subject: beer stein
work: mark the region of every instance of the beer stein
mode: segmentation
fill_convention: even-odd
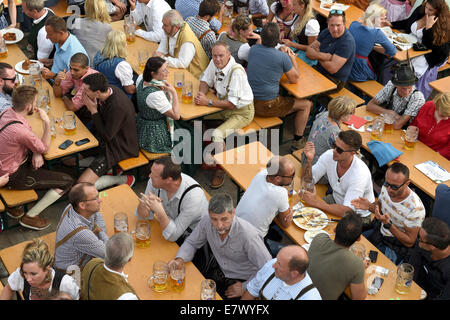
[[[415,147],[416,142],[418,138],[419,132],[419,128],[415,126],[408,126],[406,130],[404,138],[402,138],[404,141],[404,149],[412,151]]]
[[[374,119],[372,127],[371,137],[373,140],[377,140],[380,141],[384,130],[384,121],[382,117],[378,117]]]
[[[193,85],[191,81],[185,81],[182,90],[182,103],[185,104],[192,104],[193,98]]]
[[[169,268],[170,274],[170,280],[171,286],[175,291],[179,292],[183,290],[185,286],[185,264],[176,260],[175,260],[170,264]]]
[[[35,62],[36,63],[31,63],[29,67],[29,72],[31,77],[36,81],[40,81],[41,79],[41,69],[39,63]]]
[[[288,200],[290,205],[292,205],[292,201],[294,193],[294,180],[293,178],[291,182],[288,187],[287,185],[288,196]]]
[[[414,268],[411,264],[403,263],[398,266],[397,272],[397,276],[395,286],[395,291],[400,294],[407,294],[409,291],[411,287],[413,279],[414,273]]]
[[[168,285],[168,265],[166,262],[160,261],[156,261],[153,265],[153,274],[148,280],[148,286],[154,290],[154,291],[159,293],[163,292],[167,289]]]
[[[389,114],[382,114],[382,115],[384,122],[384,133],[389,134],[393,133],[394,128],[393,126],[394,120],[395,120],[393,115]]]
[[[176,90],[177,94],[181,95],[183,86],[184,84],[184,72],[182,71],[175,71],[174,74],[174,86]]]
[[[233,1],[226,1],[225,3],[223,21],[225,26],[231,24],[231,22],[233,14]]]
[[[314,192],[314,183],[312,177],[302,177],[301,181],[301,185],[299,194],[300,196],[300,200],[304,205],[306,204],[304,200],[303,199],[303,195],[305,191]]]
[[[145,66],[149,57],[149,53],[148,50],[139,50],[138,53],[138,57],[139,69],[144,72]]]
[[[8,54],[8,49],[5,41],[3,37],[1,35],[0,37],[0,58],[6,58]]]
[[[63,115],[63,122],[64,130],[66,135],[75,135],[76,131],[76,118],[74,112],[70,111],[65,111]]]
[[[51,116],[49,117],[50,123],[50,127],[51,137],[52,139],[56,138],[56,133],[55,120],[53,116]]]
[[[247,16],[249,15],[249,11],[248,7],[239,7],[238,10],[238,14],[241,15]]]
[[[116,212],[114,215],[114,233],[116,234],[120,232],[128,232],[128,216],[126,213],[122,212]]]
[[[350,247],[350,251],[354,254],[359,257],[363,260],[365,260],[366,256],[366,249],[364,245],[360,243],[355,243]]]
[[[136,240],[136,246],[139,248],[147,248],[149,247],[151,242],[150,235],[151,234],[150,230],[150,222],[147,220],[139,220],[137,223],[135,232]]]
[[[201,283],[201,300],[215,300],[216,292],[216,284],[214,280],[210,279],[203,279]]]
[[[128,43],[132,43],[135,42],[135,36],[136,38],[135,31],[135,25],[133,24],[128,24],[130,25],[125,25],[125,30],[126,40]]]

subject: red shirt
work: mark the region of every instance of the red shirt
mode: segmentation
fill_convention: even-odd
[[[23,124],[17,123],[7,126],[0,134],[0,176],[6,174],[10,175],[16,171],[25,159],[29,149],[30,151],[42,154],[46,149],[44,144],[33,132],[26,118],[15,112],[12,108],[7,108],[0,120],[0,128],[2,128],[8,123],[12,121],[19,121]]]
[[[419,112],[411,124],[419,128],[419,140],[449,160],[450,160],[450,119],[441,120],[438,124],[434,116],[435,109],[435,105],[433,101],[427,101],[421,108]]]

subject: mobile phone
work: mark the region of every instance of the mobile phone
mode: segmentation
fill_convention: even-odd
[[[378,252],[376,251],[370,250],[369,255],[369,257],[372,263],[376,263],[378,255]]]
[[[79,146],[83,145],[91,141],[87,138],[83,139],[82,139],[75,142],[76,145]]]
[[[69,139],[65,141],[60,145],[57,147],[63,150],[67,149],[69,146],[73,144],[73,141]]]
[[[371,287],[373,287],[379,290],[381,287],[384,281],[384,279],[380,277],[376,277],[373,281],[371,285]]]

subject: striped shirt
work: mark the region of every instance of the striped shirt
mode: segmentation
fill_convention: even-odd
[[[3,115],[0,120],[0,128],[13,121],[19,121],[23,123],[17,123],[7,126],[0,134],[0,176],[6,174],[10,175],[15,172],[27,157],[28,149],[32,152],[41,154],[45,152],[46,148],[44,144],[33,132],[31,127],[25,117],[17,113],[11,108],[7,108],[6,110],[1,112],[0,115]]]
[[[200,41],[203,48],[209,59],[212,59],[212,54],[211,50],[216,40],[216,36],[214,31],[212,31],[208,22],[193,16],[187,18],[186,21],[189,25],[194,33]]]
[[[84,255],[88,256],[83,262],[82,266],[84,266],[91,258],[96,257],[104,259],[104,252],[105,244],[109,237],[105,234],[106,226],[102,215],[98,212],[94,214],[87,219],[80,215],[71,207],[67,213],[62,219],[56,234],[56,243],[62,239],[71,232],[79,227],[83,226],[88,228],[78,232],[55,250],[55,266],[59,269],[65,270],[69,265],[79,265],[81,260]],[[98,235],[94,234],[94,224],[101,228],[103,231],[99,232]],[[64,212],[71,206],[71,204],[65,208]]]
[[[200,3],[204,0],[176,0],[175,5],[175,9],[182,15],[184,20],[191,16],[195,16],[198,15]],[[216,32],[222,27],[222,23],[214,17],[209,23],[212,30]]]
[[[305,277],[300,281],[292,285],[288,285],[279,278],[275,277],[266,285],[262,293],[265,298],[269,300],[291,300],[295,299],[302,289],[312,284],[312,280],[305,271]],[[247,284],[247,289],[253,297],[259,297],[259,292],[268,279],[274,272],[273,264],[278,260],[275,258],[266,263],[258,272],[254,278]],[[312,288],[299,298],[299,300],[322,300],[319,292],[316,288]]]

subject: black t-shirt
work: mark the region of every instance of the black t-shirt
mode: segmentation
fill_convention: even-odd
[[[427,292],[427,299],[450,300],[450,256],[444,259],[433,261],[431,258],[431,253],[417,246],[413,249],[409,262],[414,268],[414,281]]]

